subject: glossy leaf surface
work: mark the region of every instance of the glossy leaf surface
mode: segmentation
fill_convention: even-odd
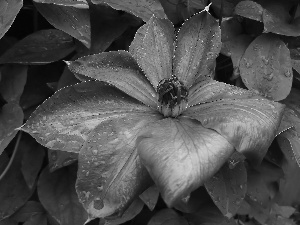
[[[185,86],[189,88],[198,80],[203,80],[207,77],[211,76],[214,70],[215,60],[219,53],[221,48],[221,30],[216,20],[204,9],[202,12],[192,17],[184,23],[179,32],[177,37],[175,55],[173,63],[174,73]]]
[[[124,92],[145,104],[150,106],[156,109],[157,106],[156,101],[156,93],[154,89],[146,78],[141,70],[138,65],[133,58],[128,52],[124,51],[118,51],[116,52],[112,52],[92,55],[80,58],[77,60],[72,62],[68,62],[69,68],[72,72],[78,73],[98,80],[106,82],[113,85]]]
[[[129,113],[123,112],[99,124],[88,136],[87,140],[80,151],[79,160],[79,164],[78,179],[76,185],[77,192],[80,200],[89,214],[90,218],[98,217],[102,218],[116,214],[120,216],[133,201],[136,198],[147,188],[151,185],[152,182],[146,170],[140,161],[136,147],[136,140],[140,132],[147,124],[155,122],[160,118],[160,114],[140,113]]]
[[[235,8],[235,14],[254,20],[259,21],[261,22],[263,17],[262,17],[264,9],[263,8],[261,5],[253,1],[245,0],[247,1],[242,1],[237,4]]]
[[[83,144],[87,139],[89,133],[94,129],[102,122],[130,112],[145,113],[152,110],[113,87],[101,82],[91,81],[74,85],[60,90],[47,100],[40,106],[36,110],[27,121],[27,122],[21,129],[31,134],[38,142],[47,147],[52,149],[61,150],[78,153]]]
[[[153,14],[157,17],[160,18],[166,18],[166,16],[162,7],[159,0],[125,0],[121,3],[117,0],[93,0],[91,1],[95,4],[103,4],[103,3],[107,4],[113,8],[118,10],[122,10],[131,13],[136,16],[141,18],[146,22],[151,18]]]
[[[44,168],[40,176],[38,183],[38,195],[41,202],[47,211],[59,224],[64,225],[82,225],[87,219],[87,214],[82,206],[78,201],[78,197],[75,190],[76,173],[77,167],[75,166],[68,166],[70,167],[65,167],[50,174],[48,167]]]
[[[155,88],[157,88],[158,84],[161,80],[170,78],[172,74],[172,59],[174,47],[174,40],[175,38],[174,33],[175,31],[172,24],[169,20],[152,17],[147,24],[143,26],[138,30],[132,43],[130,47],[130,51],[134,57],[145,73],[146,76],[153,86]]]
[[[251,90],[255,90],[262,95],[270,99],[278,101],[286,98],[290,91],[291,90],[293,74],[289,50],[279,38],[271,34],[262,34],[251,43],[247,49],[240,63],[240,70],[242,79],[247,88]]]
[[[34,3],[39,12],[46,18],[48,22],[58,29],[63,31],[68,34],[82,42],[85,46],[89,48],[91,44],[90,18],[88,9],[82,8],[77,8],[69,6],[65,6],[52,4],[38,3]]]
[[[12,0],[8,1],[1,1],[0,6],[1,23],[0,28],[0,37],[1,39],[4,35],[9,29],[13,23],[16,17],[23,5],[23,1],[21,0]]]
[[[62,31],[54,29],[44,30],[38,31],[26,37],[17,43],[0,57],[0,64],[7,63],[34,64],[44,64],[49,63],[60,60],[68,55],[73,51],[74,51],[75,47],[72,37]]]
[[[190,192],[198,188],[203,182],[214,174],[234,151],[233,147],[220,135],[216,132],[209,129],[204,128],[201,124],[188,119],[180,118],[180,121],[167,118],[159,121],[148,126],[146,131],[142,133],[139,141],[138,148],[139,154],[143,163],[146,167],[159,189],[166,203],[170,206],[190,194]]]
[[[243,156],[238,153],[234,153],[230,158],[212,178],[205,182],[205,186],[212,198],[214,202],[218,207],[223,214],[225,216],[230,219],[236,214],[241,204],[244,199],[247,189],[247,172],[244,164],[244,160]]]
[[[200,121],[204,127],[213,129],[224,137],[235,147],[237,151],[245,155],[253,163],[260,163],[275,136],[281,120],[284,108],[284,105],[270,101],[259,96],[250,97],[251,93],[244,91],[239,91],[236,93],[233,92],[231,97],[217,100],[213,93],[207,103],[193,106],[189,108],[182,114]],[[234,96],[244,95],[246,97],[239,99]]]

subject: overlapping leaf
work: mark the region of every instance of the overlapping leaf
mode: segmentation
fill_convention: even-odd
[[[122,10],[130,13],[141,18],[146,22],[154,15],[159,18],[166,18],[166,16],[162,7],[159,0],[124,0],[121,2],[117,0],[93,0],[91,1],[95,4],[103,4],[103,3],[107,4],[113,8],[118,10]]]
[[[228,162],[211,178],[205,183],[205,186],[215,203],[223,214],[225,216],[230,219],[236,214],[241,204],[244,199],[247,189],[247,173],[246,169],[244,165],[244,158],[240,155],[238,153],[234,153],[230,158]]]
[[[180,118],[180,121],[167,118],[159,121],[148,126],[146,130],[142,132],[139,142],[138,147],[139,154],[143,163],[146,167],[159,189],[165,201],[169,206],[174,204],[181,199],[186,197],[192,191],[196,189],[207,179],[215,173],[223,164],[226,160],[234,151],[233,147],[220,135],[214,131],[204,128],[201,124],[188,119]]]
[[[157,185],[153,185],[146,190],[139,196],[140,198],[151,211],[155,208],[157,202],[159,197],[159,191],[156,186]]]
[[[35,2],[34,4],[38,10],[48,21],[51,24],[56,28],[63,31],[68,34],[82,42],[85,46],[89,48],[91,44],[90,18],[88,9],[84,8],[77,8],[69,6],[65,6],[52,4],[39,3]]]
[[[291,90],[293,74],[289,50],[281,40],[277,36],[270,34],[262,34],[251,43],[247,49],[240,63],[240,71],[242,79],[247,88],[251,90],[255,90],[262,95],[270,99],[278,101],[286,98],[290,91]]]
[[[41,202],[47,211],[59,224],[64,225],[82,225],[87,219],[87,214],[86,212],[78,200],[78,198],[75,190],[75,186],[77,166],[73,165],[74,166],[65,167],[52,173],[49,172],[48,167],[44,168],[40,176],[38,183],[38,195]]]
[[[16,17],[23,5],[23,1],[21,0],[12,0],[8,1],[1,1],[0,6],[1,23],[0,24],[0,37],[1,39],[4,35],[6,33],[13,23]]]
[[[148,223],[148,225],[188,225],[189,223],[181,216],[172,209],[163,209],[155,214]]]
[[[50,29],[46,30],[41,30],[31,34],[15,44],[15,45],[3,54],[0,58],[0,64],[9,63],[32,64],[45,64],[53,62],[61,59],[65,57],[75,50],[75,46],[72,37],[62,31],[54,29]]]

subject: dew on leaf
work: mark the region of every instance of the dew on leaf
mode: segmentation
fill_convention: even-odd
[[[95,149],[96,150],[92,150],[93,155],[97,155],[98,151]]]

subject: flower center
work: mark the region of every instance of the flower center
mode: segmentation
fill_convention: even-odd
[[[164,79],[160,81],[157,88],[157,92],[159,97],[158,101],[160,104],[158,107],[159,111],[166,117],[176,117],[181,114],[183,110],[187,107],[187,102],[188,92],[187,88],[183,85],[183,83],[178,80],[177,77],[173,76],[172,78],[168,79]]]

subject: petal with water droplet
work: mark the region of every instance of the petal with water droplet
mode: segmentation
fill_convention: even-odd
[[[132,56],[128,52],[124,51],[116,51],[114,52],[106,52],[98,54],[86,56],[73,61],[68,62],[69,69],[73,72],[81,74],[97,80],[103,81],[113,85],[124,92],[140,101],[146,105],[150,106],[155,109],[157,108],[156,92],[147,79]]]
[[[192,86],[195,82],[203,80],[207,77],[211,76],[214,70],[215,64],[215,60],[219,53],[221,48],[221,30],[216,20],[204,9],[202,12],[192,17],[184,23],[179,32],[177,37],[175,55],[173,65],[174,71],[174,75],[176,75],[181,82],[188,87]]]
[[[122,92],[116,88],[102,82],[94,81],[90,81],[61,89],[55,93],[52,97],[48,99],[33,112],[21,130],[29,133],[41,144],[52,149],[60,150],[78,153],[83,143],[87,140],[88,134],[100,124],[107,120],[120,117],[120,116],[135,113],[148,114],[152,115],[155,111],[146,106]]]
[[[134,39],[130,47],[130,52],[135,58],[154,88],[156,88],[161,80],[166,79],[171,77],[172,73],[172,61],[174,46],[174,39],[175,37],[173,25],[169,20],[165,19],[159,19],[153,16],[147,23],[138,30]]]
[[[80,200],[89,214],[90,218],[101,217],[101,218],[109,216],[113,214],[120,215],[127,209],[134,199],[138,197],[152,182],[146,170],[142,165],[139,158],[136,147],[136,140],[141,130],[149,123],[153,123],[161,117],[159,114],[152,114],[152,115],[133,113],[125,113],[117,118],[111,118],[97,126],[89,135],[87,140],[80,151],[79,158],[79,164],[78,177],[76,185],[76,189]],[[92,152],[97,149],[97,156]]]
[[[282,104],[270,101],[259,96],[255,96],[251,97],[238,99],[223,99],[203,104],[193,106],[187,109],[183,114],[184,115],[197,120],[201,122],[204,127],[214,129],[231,143],[235,147],[238,152],[242,153],[253,163],[260,163],[275,136],[281,120],[284,108]]]
[[[213,130],[204,128],[200,123],[194,120],[187,119],[182,117],[178,120],[168,118],[149,125],[140,135],[138,146],[138,151],[141,158],[142,162],[146,167],[157,186],[165,201],[170,207],[178,201],[190,194],[194,190],[198,188],[204,181],[212,176],[222,165],[233,152],[234,150],[233,146],[226,141],[227,140]]]

